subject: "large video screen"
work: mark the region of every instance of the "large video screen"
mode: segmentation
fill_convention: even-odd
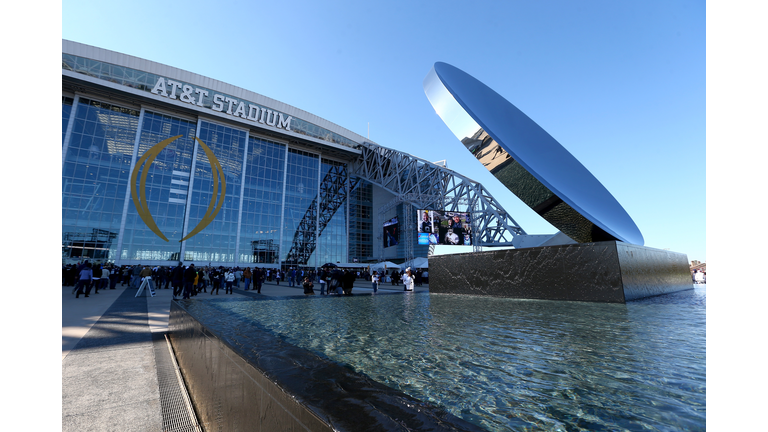
[[[385,248],[397,245],[399,242],[399,222],[397,216],[383,223],[383,247]]]
[[[418,210],[417,221],[418,219],[418,244],[423,245],[472,245],[471,217],[469,213],[459,212],[451,212],[439,210]]]

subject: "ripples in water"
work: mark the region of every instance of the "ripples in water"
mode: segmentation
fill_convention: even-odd
[[[276,300],[253,302],[222,303],[218,306],[253,320],[288,341],[337,362],[347,364],[359,372],[417,398],[439,405],[456,415],[492,431],[531,430],[705,430],[706,406],[706,287],[698,287],[693,290],[632,302],[627,305],[523,300],[436,294],[413,294]]]

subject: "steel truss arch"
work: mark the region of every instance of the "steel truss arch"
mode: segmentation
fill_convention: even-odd
[[[357,185],[359,179],[348,179],[346,164],[329,162],[332,165],[319,184],[319,207],[317,195],[308,207],[304,216],[295,230],[290,250],[282,264],[290,267],[303,266],[307,265],[311,256],[316,251],[318,238],[323,232],[338,210],[344,208],[348,195]]]
[[[350,175],[359,177],[394,194],[401,201],[406,202],[420,209],[442,209],[446,211],[459,211],[472,213],[476,245],[512,245],[513,237],[527,234],[492,196],[483,185],[447,168],[400,151],[365,142],[359,146],[361,152],[357,159],[350,165]]]
[[[322,233],[336,212],[344,207],[349,194],[355,189],[361,179],[367,181],[392,193],[396,198],[386,206],[408,203],[419,209],[441,209],[447,211],[467,212],[472,214],[472,228],[475,233],[475,246],[493,246],[511,245],[515,236],[527,234],[492,196],[483,185],[447,168],[402,152],[366,142],[360,145],[361,154],[347,166],[335,163],[320,182],[319,196],[310,204],[294,233],[294,238],[283,264],[287,266],[307,265],[317,246],[317,239]],[[405,257],[412,259],[413,249],[408,240]],[[406,232],[412,231],[409,212],[406,218]]]

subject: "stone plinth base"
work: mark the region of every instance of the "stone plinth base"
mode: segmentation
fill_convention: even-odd
[[[481,295],[516,298],[619,303],[693,288],[687,256],[683,254],[613,241],[601,242],[447,255],[433,256],[429,258],[430,293],[439,293]]]

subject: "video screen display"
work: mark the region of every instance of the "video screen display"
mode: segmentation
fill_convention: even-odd
[[[417,221],[418,219],[418,244],[423,245],[472,245],[471,216],[469,213],[459,212],[452,212],[437,210],[418,210]]]
[[[397,245],[399,242],[399,222],[397,216],[383,223],[383,247],[385,248]]]

